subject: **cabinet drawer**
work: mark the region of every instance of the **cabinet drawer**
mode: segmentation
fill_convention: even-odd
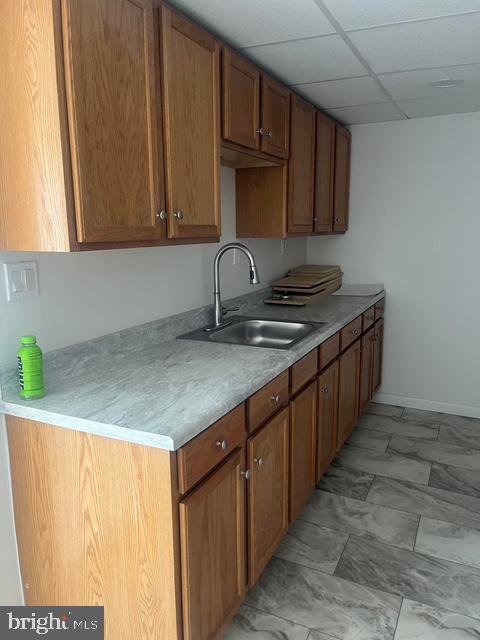
[[[253,432],[280,408],[287,405],[289,400],[289,371],[287,370],[281,374],[249,398],[248,403],[248,431]]]
[[[384,316],[385,304],[385,298],[382,299],[375,304],[375,321]]]
[[[362,316],[358,316],[358,317],[347,325],[341,330],[340,335],[340,347],[341,351],[345,350],[348,346],[354,342],[361,334],[362,330]]]
[[[324,368],[332,361],[338,356],[340,349],[340,335],[338,332],[322,343],[319,348],[319,368],[320,370]]]
[[[178,451],[178,480],[180,493],[185,493],[204,477],[218,464],[237,448],[243,446],[246,437],[245,426],[245,407],[243,403],[233,410],[187,444]]]
[[[375,306],[373,306],[363,313],[363,326],[362,331],[364,332],[374,323],[375,319]]]
[[[314,349],[291,367],[290,389],[292,395],[296,393],[308,382],[316,376],[318,364],[318,350]]]

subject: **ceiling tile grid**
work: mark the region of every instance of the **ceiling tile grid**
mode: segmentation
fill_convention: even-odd
[[[187,14],[318,106],[346,124],[377,122],[480,110],[480,0],[171,0],[171,4]],[[446,87],[436,88],[431,84],[446,81]]]

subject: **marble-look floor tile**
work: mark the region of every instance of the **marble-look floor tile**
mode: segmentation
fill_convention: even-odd
[[[314,569],[331,574],[333,573],[343,550],[348,539],[348,533],[342,533],[302,520],[297,520],[291,526],[287,535],[278,549],[275,555],[280,558]]]
[[[368,414],[373,414],[377,415],[386,416],[401,417],[403,413],[404,409],[403,407],[372,402],[371,401],[366,410]]]
[[[325,474],[317,484],[317,488],[333,493],[363,500],[367,495],[374,477],[373,474],[368,473],[355,469],[343,466],[339,460],[334,460]]]
[[[456,425],[457,426],[445,425],[441,425],[438,441],[443,443],[452,444],[465,447],[470,447],[480,449],[480,420],[478,425],[470,425],[466,426]]]
[[[339,640],[332,635],[328,635],[318,631],[313,630],[308,637],[308,640]]]
[[[412,420],[431,423],[436,425],[465,426],[465,427],[470,426],[480,428],[480,419],[429,411],[406,408],[402,417],[407,420]]]
[[[275,616],[261,612],[250,607],[243,605],[237,614],[226,633],[225,640],[307,640],[310,630],[304,627]]]
[[[433,463],[429,483],[430,486],[480,498],[480,471],[468,470],[457,467]]]
[[[372,503],[386,506],[396,509],[473,528],[480,529],[480,499],[410,482],[377,477],[373,482],[366,500]]]
[[[415,551],[438,558],[456,562],[480,569],[480,530],[466,527],[434,519],[421,517],[415,547]]]
[[[326,492],[316,490],[300,515],[301,520],[324,526],[330,529],[369,538],[406,549],[413,549],[419,519],[417,515],[403,512]]]
[[[337,456],[342,465],[360,470],[368,473],[401,479],[412,480],[418,483],[427,484],[429,479],[431,465],[428,462],[416,460],[389,451],[385,452],[377,452],[351,446],[344,446]]]
[[[401,455],[407,456],[418,461],[436,462],[449,465],[461,467],[467,469],[478,470],[480,467],[480,450],[477,450],[450,444],[445,444],[437,442],[432,442],[397,436],[393,436],[388,447],[388,451]]]
[[[480,617],[480,571],[460,564],[434,558],[410,551],[396,548],[368,540],[351,536],[347,544],[334,575],[367,586],[435,606],[478,618]]]
[[[400,597],[356,584],[277,558],[273,558],[262,575],[258,583],[247,595],[246,602],[251,606],[285,618],[316,631],[344,640],[392,640],[401,601]]]
[[[480,621],[476,619],[431,606],[405,599],[402,605],[394,640],[480,640]]]
[[[390,441],[391,435],[386,433],[365,428],[356,428],[348,439],[348,444],[353,446],[360,447],[377,451],[385,452]]]
[[[382,416],[365,414],[359,421],[357,429],[361,429],[366,428],[390,434],[403,435],[403,436],[433,440],[437,439],[439,432],[439,427],[431,424],[426,424],[421,422],[411,421],[407,421],[403,418],[386,416]]]

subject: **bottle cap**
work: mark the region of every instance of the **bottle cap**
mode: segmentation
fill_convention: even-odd
[[[26,335],[21,338],[21,344],[24,345],[31,345],[36,343],[36,336],[32,335]]]

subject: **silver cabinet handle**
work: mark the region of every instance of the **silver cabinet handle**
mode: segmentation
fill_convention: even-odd
[[[273,133],[270,129],[267,133],[267,135],[271,140],[273,137]]]
[[[356,335],[354,336],[358,335],[359,331],[357,329],[353,329],[355,330],[352,330],[353,335]]]
[[[162,221],[167,219],[167,215],[166,211],[162,210],[158,212],[157,213],[156,215],[157,219],[162,220]]]
[[[256,132],[262,136],[267,135],[267,130],[262,127],[256,130]]]
[[[254,458],[254,463],[258,465],[258,466],[262,466],[263,462],[263,460],[260,456],[259,458]]]
[[[273,395],[271,398],[272,402],[275,402],[273,403],[278,404],[280,401],[280,397],[277,393],[277,395]]]
[[[226,440],[216,441],[216,446],[222,449],[222,450],[226,450],[228,447],[228,443]]]
[[[327,394],[329,393],[329,389],[328,387],[324,387],[322,390],[323,393]]]
[[[250,471],[248,470],[244,470],[246,471],[240,471],[240,475],[243,476],[247,481],[250,477]]]
[[[184,212],[181,210],[177,211],[179,212],[174,213],[174,217],[178,219],[179,220],[183,220],[184,216]]]
[[[340,218],[336,217],[338,218],[335,218],[335,222],[338,223],[340,222]]]

